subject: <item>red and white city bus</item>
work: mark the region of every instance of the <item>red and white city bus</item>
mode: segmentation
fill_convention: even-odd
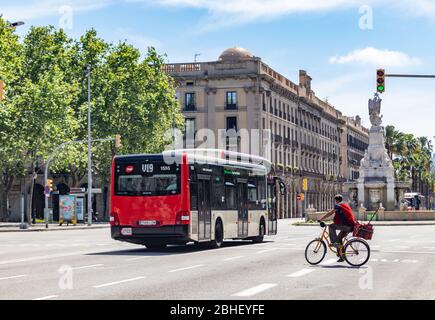
[[[225,239],[240,239],[262,242],[265,234],[276,234],[277,228],[276,211],[273,207],[273,201],[276,197],[269,192],[278,188],[268,186],[267,174],[271,164],[265,159],[244,154],[219,150],[202,152],[198,150],[175,150],[157,154],[117,156],[113,159],[112,171],[110,211],[111,234],[113,239],[144,245],[149,248],[162,248],[169,244],[179,244],[208,242],[214,248],[220,247]]]

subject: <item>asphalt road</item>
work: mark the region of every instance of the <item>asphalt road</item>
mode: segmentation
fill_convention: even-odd
[[[0,233],[0,299],[194,299],[386,299],[435,299],[435,226],[410,226],[376,227],[374,238],[370,243],[372,251],[371,260],[363,268],[353,268],[344,263],[336,263],[337,258],[332,253],[328,253],[323,263],[317,266],[311,266],[305,261],[304,252],[306,244],[320,233],[320,227],[292,227],[289,220],[281,220],[278,225],[279,232],[277,236],[266,237],[265,242],[260,244],[238,241],[228,241],[222,249],[211,250],[191,245],[184,247],[170,247],[163,251],[153,252],[140,246],[112,241],[109,229],[18,233]]]

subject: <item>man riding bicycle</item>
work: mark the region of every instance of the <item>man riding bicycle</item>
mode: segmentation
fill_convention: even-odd
[[[342,246],[342,240],[346,237],[349,232],[352,232],[357,222],[352,213],[352,210],[348,204],[343,202],[343,198],[341,195],[337,195],[334,197],[335,201],[335,205],[334,209],[329,212],[318,221],[320,222],[326,219],[335,213],[333,224],[329,225],[329,232],[331,243],[334,247],[338,248]],[[344,259],[341,253],[340,255],[340,250],[338,250],[336,255],[340,257],[339,258],[338,262],[343,262]],[[340,230],[338,237],[336,231]]]

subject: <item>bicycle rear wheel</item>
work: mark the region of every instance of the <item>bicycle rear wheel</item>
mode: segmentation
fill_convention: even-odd
[[[316,265],[320,263],[324,258],[327,250],[326,245],[324,241],[320,239],[315,239],[310,242],[307,246],[305,250],[305,257],[308,263],[312,265]]]
[[[370,256],[370,248],[367,242],[361,239],[358,238],[350,240],[345,246],[344,251],[344,258],[350,265],[359,267],[365,264],[369,260]]]

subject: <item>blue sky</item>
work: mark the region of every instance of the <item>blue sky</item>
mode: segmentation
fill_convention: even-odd
[[[214,61],[225,48],[236,46],[244,47],[296,83],[299,69],[306,69],[313,79],[312,88],[320,98],[326,98],[347,115],[361,114],[364,124],[368,126],[367,101],[375,91],[375,69],[380,66],[385,67],[388,73],[435,73],[434,49],[435,17],[435,0],[219,0],[90,0],[40,0],[10,1],[0,0],[0,11],[9,21],[22,20],[27,23],[16,31],[23,36],[31,25],[46,25],[65,26],[69,36],[78,37],[87,29],[94,27],[102,38],[114,42],[125,39],[143,51],[150,45],[167,54],[169,62],[182,62],[193,61],[194,53],[200,53],[198,61]],[[384,124],[392,124],[404,131],[433,138],[435,134],[435,80],[390,79],[386,82],[386,92],[383,97]]]

